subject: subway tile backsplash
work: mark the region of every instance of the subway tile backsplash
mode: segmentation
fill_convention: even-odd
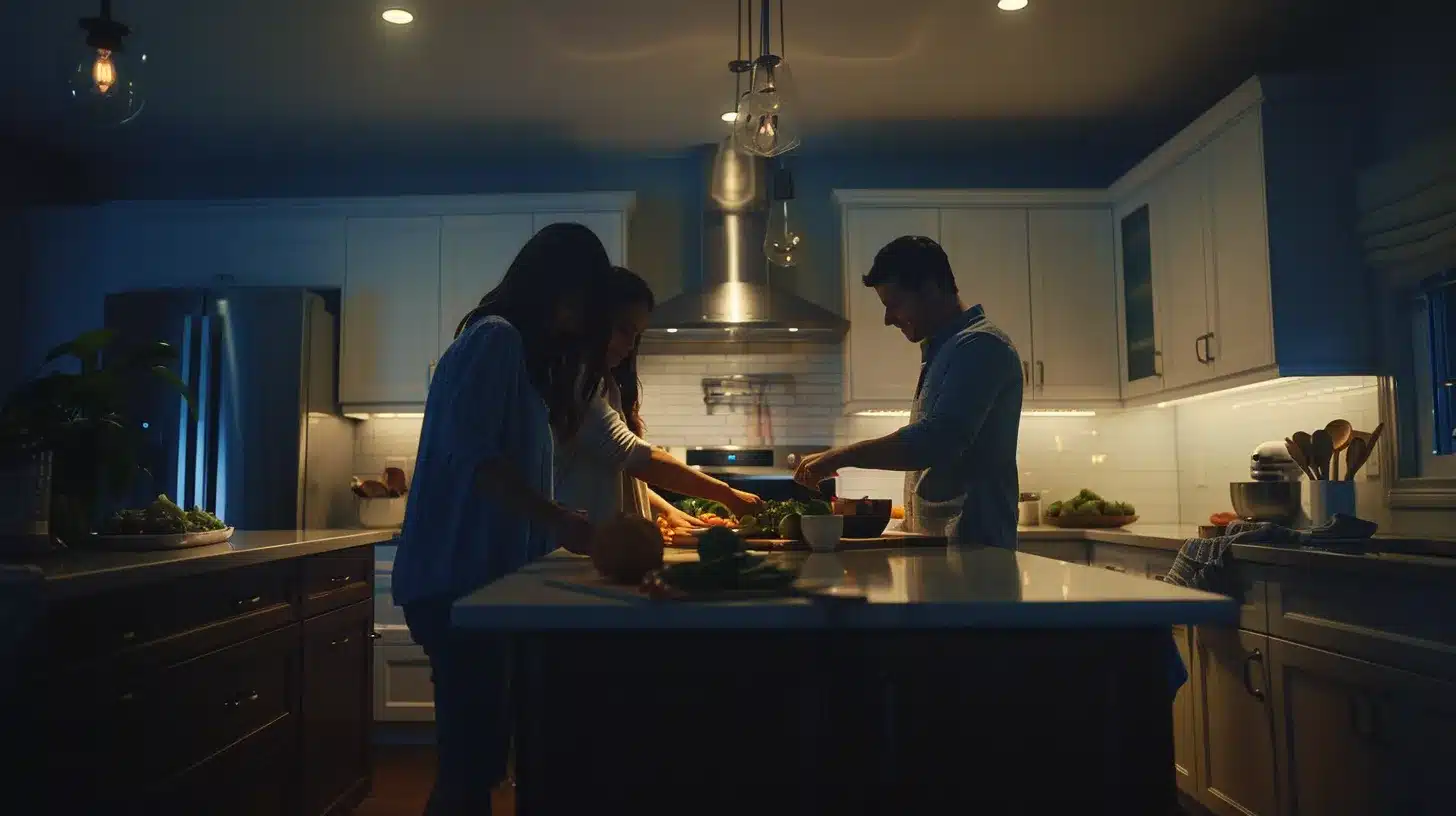
[[[1022,421],[1017,461],[1023,490],[1043,492],[1049,502],[1087,488],[1136,506],[1141,520],[1154,523],[1199,523],[1214,511],[1228,509],[1228,482],[1247,479],[1249,455],[1260,442],[1282,439],[1298,429],[1312,430],[1339,416],[1350,420],[1359,429],[1371,430],[1379,420],[1374,378],[1296,378],[1253,389],[1230,392],[1168,407],[1102,411],[1091,417],[1026,416]],[[768,347],[738,346],[701,353],[644,354],[639,365],[648,438],[660,446],[725,445],[832,446],[892,432],[906,420],[892,417],[842,417],[842,355],[838,345]],[[356,437],[355,472],[363,478],[395,465],[412,475],[421,420],[412,416],[364,421]],[[702,379],[785,374],[793,381],[771,385],[763,417],[745,404],[705,406]],[[903,485],[902,474],[850,471],[841,474],[840,494],[900,499]],[[1361,490],[1361,515],[1379,518],[1379,485]],[[1379,476],[1373,460],[1361,477]]]

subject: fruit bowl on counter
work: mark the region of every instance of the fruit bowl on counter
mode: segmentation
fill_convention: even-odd
[[[1054,502],[1048,507],[1046,521],[1051,526],[1070,529],[1102,529],[1123,527],[1139,520],[1135,508],[1129,503],[1109,501],[1092,491],[1084,488],[1075,496],[1063,501]]]

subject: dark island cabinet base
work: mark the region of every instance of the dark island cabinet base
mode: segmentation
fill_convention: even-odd
[[[518,638],[516,652],[516,797],[519,816],[597,812],[730,814],[1171,813],[1175,793],[1167,631],[1086,631],[1076,632],[952,631],[928,634],[602,633],[532,635]]]
[[[0,771],[9,811],[18,814],[177,814],[217,816],[317,816],[347,812],[368,794],[372,713],[372,547],[367,546],[179,579],[116,594],[78,598],[53,606],[22,655],[21,682],[14,697],[3,702],[6,738],[19,752]]]

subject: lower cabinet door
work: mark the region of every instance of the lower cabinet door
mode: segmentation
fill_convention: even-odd
[[[1269,637],[1252,631],[1214,627],[1197,627],[1195,633],[1197,680],[1195,686],[1202,695],[1199,752],[1199,802],[1219,816],[1276,816],[1278,809],[1274,736],[1268,664]]]
[[[1195,667],[1192,660],[1194,651],[1191,627],[1179,625],[1172,628],[1173,636],[1189,678],[1176,694],[1173,705],[1174,751],[1174,766],[1179,789],[1191,796],[1196,796],[1198,792],[1197,769],[1197,736]]]
[[[206,814],[210,816],[276,816],[295,813],[297,772],[295,747],[297,743],[297,719],[291,715],[284,715],[241,741],[174,778],[160,789],[154,800],[136,809],[119,811],[154,814]]]
[[[308,816],[334,812],[348,812],[367,791],[370,765],[369,743],[372,720],[372,601],[362,601],[305,621],[303,667],[303,813]]]
[[[1456,760],[1456,684],[1272,638],[1272,687],[1279,715],[1276,722],[1285,816],[1423,816],[1449,812],[1456,788],[1450,768]]]

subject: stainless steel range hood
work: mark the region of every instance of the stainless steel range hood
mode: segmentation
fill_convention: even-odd
[[[712,153],[702,225],[701,283],[658,305],[646,335],[651,340],[682,342],[838,342],[849,326],[839,315],[770,284],[770,266],[762,249],[768,218],[768,162],[738,150],[729,138]]]

